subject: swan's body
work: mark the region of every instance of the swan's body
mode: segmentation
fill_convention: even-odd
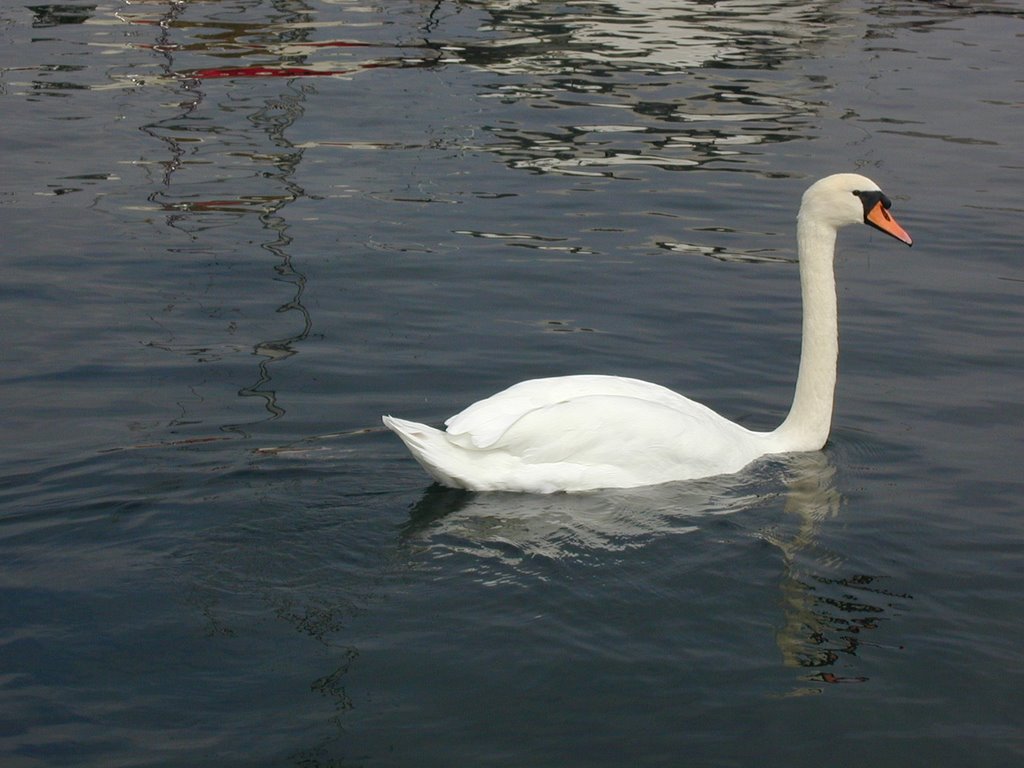
[[[546,493],[648,485],[736,472],[764,454],[820,450],[827,440],[831,424],[838,352],[838,325],[833,260],[837,229],[852,223],[865,222],[910,245],[911,239],[887,212],[891,204],[873,181],[856,174],[837,174],[818,181],[805,192],[798,217],[798,240],[803,307],[803,333],[800,364],[793,403],[785,421],[772,432],[755,432],[730,421],[705,406],[658,385],[630,378],[589,375],[526,380],[475,404],[447,420],[446,431],[385,415],[383,423],[397,434],[428,473],[442,485],[481,491],[516,491]]]

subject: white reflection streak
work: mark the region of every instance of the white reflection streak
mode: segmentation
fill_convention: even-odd
[[[642,64],[658,70],[696,68],[715,62],[741,62],[751,55],[750,44],[752,38],[802,41],[823,34],[825,23],[813,17],[818,13],[817,3],[760,3],[743,0],[724,0],[711,4],[689,0],[677,2],[662,0],[617,0],[612,11],[600,3],[576,0],[567,4],[579,11],[558,16],[557,21],[570,27],[573,54],[577,60],[611,64]],[[531,49],[546,42],[541,38],[523,35],[514,22],[534,11],[531,2],[505,2],[486,6],[496,14],[518,12],[508,18],[500,17],[490,29],[509,31],[513,37],[490,43],[495,47],[515,45]],[[490,62],[487,68],[510,73],[558,69],[560,61],[535,52],[502,63]]]

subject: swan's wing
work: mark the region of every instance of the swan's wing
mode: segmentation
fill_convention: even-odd
[[[475,403],[446,421],[447,432],[458,445],[481,449],[494,445],[511,426],[533,411],[580,398],[600,395],[631,398],[675,410],[703,412],[716,416],[711,410],[662,386],[631,378],[596,375],[577,375],[561,377],[534,379],[519,383],[490,397]]]
[[[684,399],[690,408],[674,401],[671,406],[627,396],[601,394],[581,397],[535,409],[520,418],[490,447],[519,457],[527,464],[569,464],[596,467],[606,466],[648,477],[664,476],[682,480],[680,469],[684,467],[686,476],[695,477],[737,471],[764,452],[757,434],[727,420],[700,404]]]

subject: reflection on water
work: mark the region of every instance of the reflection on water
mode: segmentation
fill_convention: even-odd
[[[480,558],[493,558],[514,570],[530,558],[574,559],[577,554],[588,550],[619,551],[644,545],[651,537],[697,531],[697,521],[704,515],[733,513],[767,501],[764,492],[772,486],[751,473],[686,483],[579,494],[532,495],[528,494],[473,493],[431,486],[411,511],[411,520],[402,528],[405,544],[429,552],[450,549],[471,553]]]
[[[402,544],[416,560],[446,561],[454,554],[471,556],[470,577],[495,585],[537,576],[536,559],[585,562],[597,552],[619,552],[648,545],[653,539],[699,531],[710,515],[726,515],[774,506],[779,495],[783,496],[785,517],[776,524],[754,534],[778,549],[782,556],[779,588],[783,619],[775,636],[785,666],[815,670],[805,679],[811,683],[864,682],[867,677],[845,677],[826,670],[844,656],[855,656],[867,633],[878,629],[910,596],[891,594],[870,574],[844,574],[844,556],[818,546],[820,527],[838,515],[843,498],[836,485],[836,469],[824,452],[777,457],[748,472],[692,482],[597,493],[542,496],[496,493],[474,493],[432,485],[412,508],[409,521],[402,527]],[[794,691],[807,694],[812,687]]]
[[[715,160],[736,161],[757,144],[789,141],[806,136],[805,120],[816,108],[792,90],[792,82],[776,88],[772,78],[738,78],[709,69],[685,86],[650,81],[648,77],[676,69],[720,67],[767,70],[806,53],[826,28],[834,33],[835,18],[817,6],[804,3],[665,3],[633,1],[625,4],[574,3],[569,7],[544,3],[474,4],[424,4],[420,22],[423,38],[402,41],[400,47],[380,39],[381,25],[356,7],[341,8],[339,18],[329,22],[302,12],[274,20],[192,19],[193,7],[171,3],[162,16],[154,16],[152,6],[133,7],[118,17],[133,25],[156,25],[156,39],[133,44],[163,56],[161,80],[197,83],[208,79],[323,76],[348,76],[382,67],[472,67],[498,77],[481,84],[483,97],[546,102],[562,111],[563,132],[539,131],[527,125],[499,124],[488,127],[494,139],[482,148],[500,154],[513,168],[574,175],[610,176],[640,165],[679,170]],[[593,124],[594,110],[610,110],[608,121]],[[133,66],[129,78],[145,77]],[[338,29],[352,37],[331,37]],[[464,8],[472,20],[467,22],[461,18]]]
[[[664,0],[621,0],[613,4],[580,0],[568,4],[543,2],[471,3],[488,10],[492,20],[484,29],[502,34],[493,47],[507,52],[500,63],[487,56],[482,63],[486,68],[507,73],[574,73],[582,69],[595,75],[621,69],[633,73],[652,73],[706,66],[732,66],[765,69],[805,51],[807,47],[828,34],[837,20],[828,3],[727,1],[713,3],[686,1],[669,3]]]
[[[115,88],[153,84],[177,89],[190,109],[190,120],[179,119],[178,129],[196,132],[186,140],[201,143],[206,132],[217,131],[220,150],[233,152],[237,129],[224,131],[220,120],[208,125],[210,107],[198,113],[205,81],[280,78],[300,83],[306,76],[350,78],[380,68],[429,67],[440,71],[467,67],[483,74],[478,97],[508,103],[522,100],[559,111],[559,128],[500,120],[484,127],[490,139],[478,148],[501,156],[512,168],[577,176],[621,176],[642,165],[677,171],[718,161],[735,166],[754,156],[755,147],[808,137],[818,105],[813,94],[828,85],[821,83],[794,89],[791,78],[775,79],[766,73],[804,54],[845,24],[828,3],[667,3],[654,0],[632,0],[626,3],[422,3],[401,7],[412,34],[396,42],[386,20],[357,5],[342,4],[329,19],[302,6],[268,17],[257,8],[219,12],[205,3],[132,4],[113,16],[101,8],[90,20],[105,26],[114,21],[129,27],[124,42],[92,40],[115,54],[148,53],[148,60],[120,61],[105,73]],[[278,195],[249,190],[212,203],[248,207],[271,205]],[[86,83],[38,80],[36,88],[106,87],[84,72]],[[674,70],[693,70],[691,79],[666,82],[658,76]],[[231,98],[218,90],[216,99],[233,112]],[[337,137],[323,137],[326,144],[338,142]],[[594,122],[603,111],[608,119]]]
[[[573,3],[570,11],[544,3],[517,3],[499,10],[487,4],[492,20],[486,28],[500,35],[490,46],[459,47],[465,63],[502,76],[484,85],[486,95],[506,102],[525,100],[559,109],[561,131],[539,130],[527,125],[497,124],[489,128],[495,139],[485,148],[499,154],[514,168],[579,176],[629,176],[630,167],[650,165],[667,170],[685,169],[717,161],[739,163],[755,146],[806,138],[816,107],[788,80],[779,88],[771,77],[737,77],[721,67],[767,70],[805,54],[835,19],[812,3],[667,3],[635,1],[615,4]],[[691,80],[665,82],[657,76],[677,69],[693,69]],[[594,124],[594,116],[605,111],[608,120]]]
[[[308,336],[313,322],[302,300],[307,280],[291,258],[286,207],[306,193],[294,180],[304,153],[287,138],[288,129],[304,116],[305,91],[283,81],[272,98],[244,98],[208,105],[201,81],[176,79],[177,58],[183,49],[200,47],[207,54],[219,55],[238,45],[240,39],[253,35],[278,35],[265,21],[232,22],[221,26],[204,22],[193,25],[184,20],[185,4],[171,3],[160,18],[152,48],[160,57],[165,75],[178,85],[179,100],[171,115],[140,127],[166,150],[162,158],[148,157],[138,164],[159,170],[147,200],[164,213],[164,224],[195,242],[202,241],[205,230],[234,226],[256,231],[245,240],[257,241],[260,249],[274,258],[272,270],[266,272],[265,288],[279,296],[281,285],[291,286],[291,294],[273,310],[290,329],[284,335],[251,342],[250,351],[257,367],[254,382],[237,390],[239,397],[261,399],[271,420],[286,413],[272,385],[271,366],[296,354],[296,346]],[[164,312],[160,323],[168,336],[149,345],[176,353],[196,354],[197,348],[191,341],[179,339],[172,314]],[[308,13],[297,13],[275,19],[271,25],[289,29],[293,40],[307,38]],[[226,130],[221,120],[209,119],[220,109],[244,116],[248,130]],[[181,32],[192,32],[205,41],[192,46],[177,43]],[[224,424],[222,430],[244,432],[242,424]],[[198,347],[206,360],[211,358],[208,348]],[[177,254],[189,252],[187,247],[170,249]],[[139,23],[142,17],[132,17],[131,23]],[[284,61],[287,52],[277,54]]]
[[[613,4],[590,2],[438,2],[399,5],[402,32],[397,40],[392,21],[368,8],[346,2],[325,10],[286,4],[275,14],[262,8],[203,3],[143,3],[116,9],[84,5],[67,14],[60,5],[32,6],[36,25],[95,26],[104,31],[87,42],[105,48],[115,61],[102,75],[67,62],[32,81],[37,92],[153,85],[176,90],[189,114],[176,120],[181,143],[199,144],[215,137],[220,152],[246,154],[247,133],[210,116],[211,107],[237,110],[226,90],[203,94],[203,82],[284,78],[284,92],[313,94],[310,77],[353,78],[380,68],[428,68],[457,76],[465,67],[479,74],[477,97],[558,110],[557,127],[545,118],[534,121],[498,119],[481,126],[487,139],[464,148],[495,153],[514,169],[574,176],[629,178],[644,166],[673,170],[707,167],[764,172],[759,161],[768,146],[814,138],[819,112],[829,108],[828,79],[786,71],[790,64],[825,50],[835,54],[859,36],[884,37],[885,27],[872,18],[866,29],[857,9],[829,3],[731,1],[716,3],[634,0]],[[213,199],[154,198],[163,205],[239,210],[268,208],[288,199],[288,190],[247,189]],[[925,25],[944,20],[952,11],[917,5],[911,23]],[[345,137],[326,136],[303,147],[359,146]],[[164,162],[172,167],[187,161],[177,147]],[[999,8],[987,4],[977,11],[994,12]],[[687,78],[664,76],[686,70]]]
[[[669,2],[658,0],[616,2],[437,2],[399,4],[384,14],[356,3],[332,4],[329,9],[290,3],[272,10],[259,4],[165,2],[107,6],[32,5],[32,23],[39,28],[60,28],[69,41],[107,52],[109,64],[103,69],[69,60],[25,65],[25,56],[7,70],[35,71],[30,84],[9,83],[14,94],[25,84],[37,95],[152,86],[173,91],[188,111],[176,121],[179,145],[163,162],[171,168],[189,161],[181,147],[213,142],[224,157],[245,156],[248,136],[235,122],[213,117],[211,108],[233,112],[239,107],[225,88],[204,94],[203,83],[279,78],[289,82],[281,91],[311,97],[314,83],[326,77],[349,79],[383,68],[429,68],[454,79],[469,71],[477,78],[475,98],[559,110],[556,125],[541,114],[536,120],[497,118],[481,126],[487,141],[467,142],[466,150],[492,151],[514,169],[573,176],[629,178],[645,165],[672,171],[704,167],[761,172],[766,147],[814,138],[820,113],[832,109],[830,74],[794,72],[792,64],[817,55],[835,57],[861,38],[883,41],[893,33],[885,9],[865,19],[859,8],[828,2]],[[155,197],[163,205],[239,210],[271,208],[289,198],[289,190],[249,188],[225,197]],[[958,16],[957,8],[920,3],[899,9],[898,24],[922,29]],[[323,136],[302,146],[355,147],[381,137]],[[977,3],[971,13],[1015,13],[1001,3]],[[194,158],[187,169],[194,175],[199,169]]]
[[[784,534],[777,531],[763,531],[764,539],[777,546],[783,555],[783,572],[779,583],[785,620],[775,635],[786,666],[812,668],[817,670],[807,679],[829,683],[865,682],[866,676],[842,677],[821,668],[833,666],[843,655],[854,656],[869,631],[879,629],[911,596],[892,594],[879,584],[876,577],[864,574],[842,575],[843,559],[840,554],[821,549],[817,543],[818,533],[823,524],[839,514],[843,496],[835,486],[836,469],[821,453],[788,456],[784,512],[795,527]]]

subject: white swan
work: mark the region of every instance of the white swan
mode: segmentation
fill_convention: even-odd
[[[797,229],[803,309],[802,347],[794,399],[786,420],[772,432],[755,432],[726,419],[710,409],[659,385],[617,376],[578,375],[524,381],[474,404],[446,421],[447,431],[386,415],[383,423],[400,437],[416,459],[439,484],[478,491],[514,491],[540,493],[631,487],[737,472],[757,458],[768,454],[820,450],[827,440],[831,424],[838,352],[838,325],[833,260],[837,229],[862,221],[910,245],[913,240],[889,213],[891,202],[873,181],[859,174],[836,174],[817,181],[803,194]]]

